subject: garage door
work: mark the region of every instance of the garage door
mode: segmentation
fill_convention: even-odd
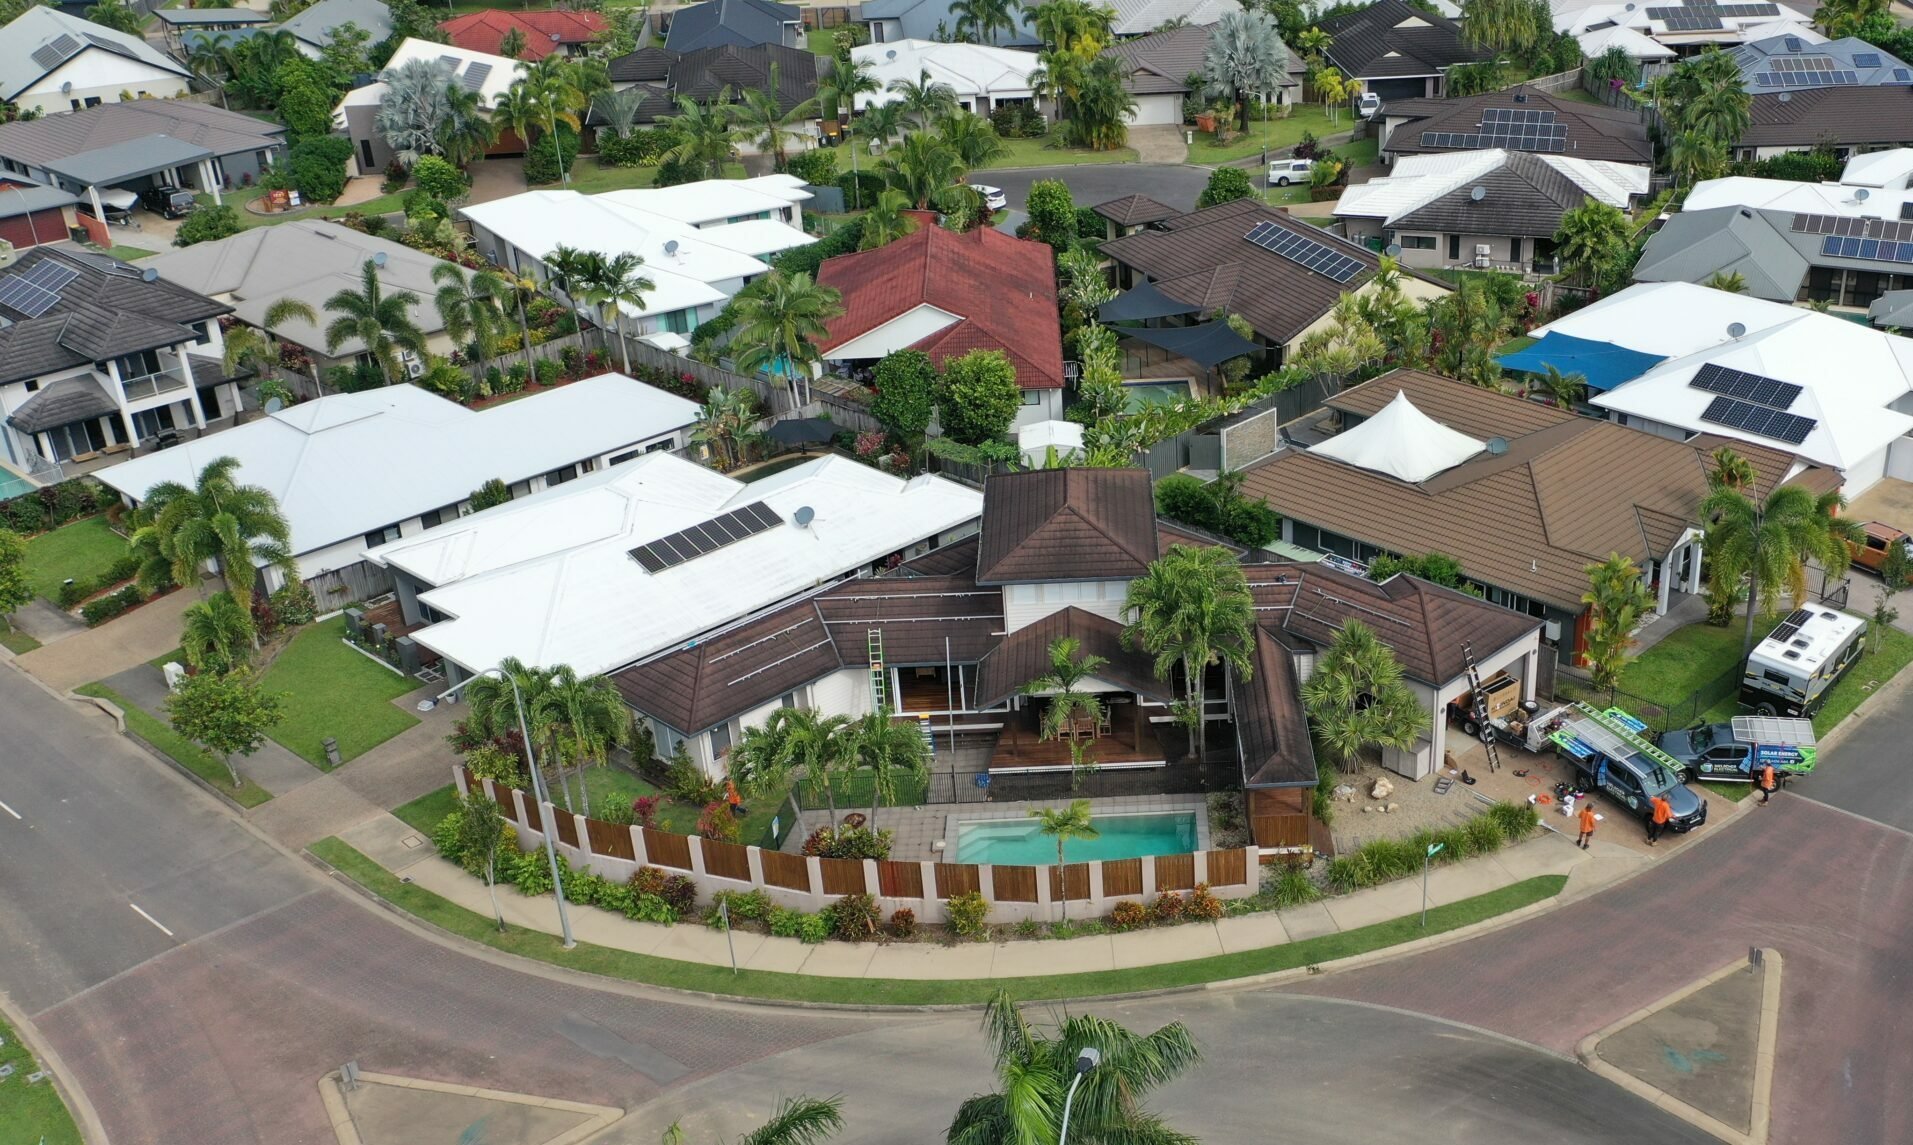
[[[1133,126],[1179,124],[1182,120],[1182,97],[1173,94],[1140,95],[1136,99],[1136,108],[1129,122]]]
[[[62,212],[58,209],[34,212],[28,216],[21,216],[0,220],[0,237],[13,244],[19,250],[41,243],[60,242],[70,237]]]
[[[1365,81],[1365,89],[1380,96],[1385,103],[1392,100],[1422,97],[1426,91],[1426,80],[1422,78],[1409,78],[1407,79],[1378,79]]]

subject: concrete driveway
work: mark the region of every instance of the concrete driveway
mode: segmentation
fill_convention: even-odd
[[[1859,521],[1879,521],[1893,526],[1905,532],[1913,533],[1913,483],[1884,477],[1859,497],[1851,501],[1844,513],[1848,518]]]
[[[508,158],[483,160],[472,163],[467,170],[472,180],[468,202],[476,204],[504,198],[524,192],[529,186],[525,178],[522,158]]]

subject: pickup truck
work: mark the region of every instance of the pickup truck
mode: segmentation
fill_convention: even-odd
[[[1667,827],[1678,834],[1689,831],[1705,823],[1709,805],[1682,782],[1680,770],[1672,758],[1644,738],[1645,724],[1618,708],[1599,711],[1586,704],[1577,704],[1563,715],[1561,728],[1550,735],[1559,756],[1573,763],[1581,787],[1602,792],[1644,823],[1652,814],[1651,799],[1661,794],[1669,804],[1673,815]]]
[[[1754,782],[1762,765],[1771,764],[1782,776],[1802,776],[1812,773],[1817,763],[1817,742],[1810,720],[1752,716],[1739,716],[1726,723],[1707,724],[1661,734],[1657,745],[1674,760],[1688,780],[1702,779],[1731,782]]]

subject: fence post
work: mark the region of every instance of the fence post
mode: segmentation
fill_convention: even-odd
[[[461,765],[453,764],[453,771],[454,785],[461,797],[468,794],[468,784],[465,774],[465,770]]]
[[[632,842],[634,858],[639,866],[649,865],[648,860],[648,850],[643,835],[643,830],[641,826],[634,824],[628,828]]]
[[[1035,867],[1038,872],[1036,883],[1036,909],[1041,917],[1048,921],[1055,921],[1054,914],[1055,901],[1051,891],[1051,883],[1052,877],[1060,879],[1064,877],[1061,873],[1061,868],[1051,865]],[[1067,891],[1066,885],[1063,889],[1066,899]]]
[[[702,881],[706,877],[705,862],[702,850],[703,838],[697,835],[686,835],[692,874]]]
[[[877,861],[873,859],[862,859],[862,869],[867,893],[874,899],[882,897]]]
[[[812,909],[820,909],[823,905],[823,884],[821,868],[821,859],[817,856],[805,856],[807,875],[807,892],[810,896]]]
[[[1261,868],[1259,852],[1254,846],[1242,848],[1244,857],[1246,888],[1248,895],[1252,896],[1260,891]]]
[[[528,828],[537,829],[532,827],[532,818],[529,812],[529,807],[522,789],[512,788],[512,795],[516,812],[516,819],[519,824]]]
[[[989,864],[978,864],[979,891],[984,899],[991,904],[995,903],[994,887],[993,866]]]
[[[592,848],[587,817],[575,813],[571,815],[574,822],[574,828],[579,841],[578,847],[582,855],[588,864],[595,854]]]
[[[766,885],[763,869],[762,853],[761,848],[755,845],[746,847],[748,873],[754,888],[761,888]]]
[[[1193,852],[1193,880],[1195,884],[1199,885],[1208,883],[1207,852],[1199,849]]]
[[[936,862],[923,860],[920,864],[920,877],[922,888],[922,896],[919,903],[923,917],[920,921],[926,924],[943,922],[947,917],[943,902],[938,896],[935,875]]]
[[[1092,861],[1087,864],[1088,872],[1088,889],[1090,910],[1100,916],[1104,911],[1104,876],[1102,861]],[[1065,879],[1065,891],[1067,894],[1067,883]]]
[[[1146,903],[1156,895],[1156,879],[1154,858],[1145,856],[1141,861],[1141,899]]]

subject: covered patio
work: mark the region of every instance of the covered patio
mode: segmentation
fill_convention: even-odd
[[[162,134],[88,150],[46,164],[46,168],[71,190],[87,197],[94,219],[106,219],[99,192],[119,187],[136,190],[126,185],[161,175],[174,186],[212,194],[215,204],[222,204],[221,183],[215,167],[216,156],[211,149]]]

